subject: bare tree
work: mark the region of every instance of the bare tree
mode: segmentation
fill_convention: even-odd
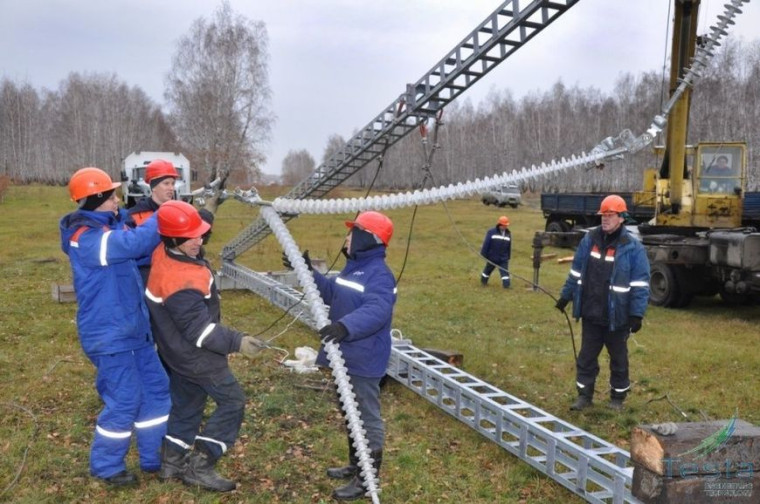
[[[209,182],[219,177],[222,181],[222,188],[231,171],[243,171],[253,175],[254,180],[260,175],[259,165],[266,159],[262,148],[269,138],[274,116],[270,110],[270,90],[268,80],[268,38],[265,25],[261,22],[254,22],[234,13],[227,1],[223,1],[211,20],[200,18],[193,23],[188,34],[180,40],[167,79],[166,98],[180,142],[190,150],[186,153],[191,161],[208,175]],[[214,209],[217,203],[213,198],[208,204]]]
[[[309,176],[315,169],[315,160],[307,150],[302,149],[297,151],[290,150],[282,162],[282,179],[284,185],[295,185],[302,180]]]
[[[62,175],[64,181],[77,169],[83,166],[96,166],[108,171],[115,179],[119,173],[122,159],[134,150],[173,150],[177,147],[175,139],[158,107],[138,88],[130,88],[113,74],[84,74],[72,73],[60,84],[58,93],[49,95],[45,107],[49,123],[51,162],[56,172]]]

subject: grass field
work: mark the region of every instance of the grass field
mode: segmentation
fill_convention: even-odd
[[[393,324],[417,346],[462,352],[465,371],[628,450],[631,427],[641,423],[729,418],[738,409],[740,419],[760,424],[760,399],[755,389],[760,361],[757,325],[760,313],[756,307],[725,307],[717,298],[696,300],[687,311],[649,307],[642,331],[630,340],[632,391],[623,414],[606,410],[607,359],[603,358],[595,409],[580,414],[567,410],[575,394],[573,353],[568,326],[548,295],[533,290],[523,279],[533,279],[531,236],[544,225],[534,198],[516,210],[485,207],[476,199],[419,208],[411,232],[412,208],[388,212],[397,226],[389,251],[389,264],[398,276],[408,247]],[[0,205],[0,345],[0,501],[30,503],[77,502],[328,503],[334,483],[324,475],[324,468],[344,460],[346,447],[340,417],[331,394],[307,387],[324,376],[292,374],[278,363],[286,355],[271,350],[252,361],[236,355],[230,361],[249,398],[240,440],[222,461],[219,471],[239,481],[238,491],[221,496],[143,475],[137,488],[113,491],[88,476],[89,443],[100,404],[93,386],[93,368],[80,349],[75,324],[75,304],[52,301],[51,284],[71,284],[69,264],[59,245],[58,219],[73,208],[65,188],[11,187]],[[570,503],[583,501],[391,379],[384,390],[383,405],[388,430],[380,499],[385,503]],[[318,346],[313,332],[247,291],[224,291],[223,322],[251,334],[259,334],[291,353],[297,346]],[[502,212],[509,214],[513,234],[512,289],[502,289],[495,274],[487,288],[480,287],[478,277],[484,262],[476,256],[484,234]],[[338,254],[349,215],[320,215],[295,218],[287,225],[301,248],[331,262]],[[231,200],[220,207],[208,252],[216,268],[222,246],[254,220],[258,211]],[[237,259],[255,270],[280,270],[280,247],[271,236]],[[569,268],[548,259],[540,271],[540,285],[556,296]],[[546,249],[544,253],[571,254],[570,250]],[[572,323],[578,345],[580,325]],[[138,465],[132,452],[129,466]]]

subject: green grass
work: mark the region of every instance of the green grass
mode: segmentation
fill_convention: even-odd
[[[642,330],[630,340],[632,391],[623,414],[614,414],[599,406],[580,415],[567,409],[575,394],[573,356],[568,326],[550,298],[518,278],[533,279],[531,236],[544,225],[534,198],[516,210],[485,207],[476,199],[448,203],[452,224],[443,205],[420,207],[409,238],[412,208],[390,211],[397,228],[389,250],[389,265],[400,273],[407,244],[410,250],[400,286],[393,324],[418,347],[446,349],[463,353],[465,371],[626,449],[632,427],[640,423],[729,418],[738,407],[740,419],[760,423],[760,400],[754,389],[759,361],[757,326],[760,315],[756,307],[724,307],[717,298],[696,300],[687,311],[650,307]],[[69,263],[59,248],[58,219],[73,208],[63,187],[11,187],[0,207],[0,345],[0,501],[31,503],[76,502],[327,503],[334,483],[324,476],[324,467],[343,461],[346,447],[339,414],[331,394],[304,387],[321,376],[292,374],[277,363],[285,354],[269,351],[252,361],[233,355],[231,363],[249,398],[240,440],[219,465],[222,473],[240,481],[238,491],[222,496],[143,476],[138,489],[110,490],[88,476],[89,443],[100,404],[93,386],[93,368],[80,349],[74,322],[76,306],[52,301],[50,284],[70,284]],[[401,385],[390,380],[382,393],[387,432],[381,499],[383,503],[559,503],[583,501]],[[224,291],[223,322],[254,335],[277,321],[262,337],[270,338],[282,332],[274,342],[292,354],[297,346],[318,344],[312,331],[286,317],[263,300],[245,291]],[[504,291],[494,275],[488,288],[480,288],[478,277],[484,262],[476,256],[485,232],[503,212],[509,214],[513,234],[512,289]],[[318,258],[335,259],[350,215],[300,216],[287,224],[300,247]],[[258,211],[231,200],[220,207],[208,253],[217,268],[221,247],[251,223]],[[280,270],[280,247],[271,236],[237,259],[255,270]],[[556,295],[567,274],[568,265],[545,260],[540,272],[540,285]],[[604,404],[608,377],[607,360],[603,355],[597,403]],[[570,255],[570,250],[547,249],[543,252]],[[580,325],[572,323],[578,346]],[[137,466],[132,452],[129,466]]]

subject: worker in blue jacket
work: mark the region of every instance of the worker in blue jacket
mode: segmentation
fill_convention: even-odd
[[[121,184],[113,183],[109,175],[100,169],[91,167],[78,170],[71,178],[69,185],[70,197],[79,204],[79,209],[63,217],[59,223],[62,250],[69,256],[78,306],[77,327],[83,351],[96,367],[96,387],[104,406],[97,419],[90,457],[90,473],[116,487],[137,483],[137,477],[126,469],[125,458],[129,450],[132,434],[136,434],[140,468],[146,473],[160,470],[160,446],[165,433],[170,405],[168,378],[156,354],[143,293],[144,287],[135,259],[150,254],[159,242],[156,219],[152,218],[136,229],[126,226],[127,213],[119,207],[119,199],[114,190]]]
[[[339,344],[358,405],[375,469],[378,475],[382,461],[385,430],[380,407],[380,381],[385,376],[391,349],[390,333],[393,310],[396,299],[395,278],[385,262],[386,248],[394,231],[392,221],[382,213],[369,211],[362,213],[353,221],[346,222],[349,231],[344,252],[348,257],[346,265],[337,277],[328,278],[311,268],[308,252],[303,253],[306,264],[313,272],[315,281],[324,302],[330,306],[329,317],[331,323],[320,330],[323,343],[317,356],[317,365],[329,366],[323,344],[331,341]],[[333,497],[338,500],[352,500],[360,497],[366,493],[359,471],[357,454],[349,436],[348,466],[327,469],[327,476],[336,479],[351,478],[349,483],[334,490]],[[285,267],[290,267],[290,263],[284,258]]]
[[[576,251],[569,274],[556,305],[562,312],[569,302],[573,300],[573,315],[576,319],[582,319],[582,338],[581,349],[576,362],[576,383],[578,396],[570,409],[582,410],[592,406],[596,378],[600,370],[598,360],[603,347],[607,348],[610,358],[610,397],[609,408],[620,412],[630,387],[627,341],[630,334],[639,331],[648,304],[650,269],[646,251],[643,246],[623,224],[627,210],[626,202],[619,195],[609,195],[600,204],[601,226],[593,229],[586,234]]]
[[[480,254],[487,261],[485,266],[481,275],[481,285],[486,286],[490,276],[496,267],[498,267],[501,277],[503,288],[510,288],[509,262],[511,255],[511,233],[508,228],[509,224],[509,220],[507,216],[500,216],[495,227],[487,231],[482,245]]]

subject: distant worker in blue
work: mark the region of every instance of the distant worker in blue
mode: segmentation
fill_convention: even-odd
[[[98,168],[88,167],[75,172],[69,183],[70,198],[78,203],[79,209],[63,217],[59,223],[62,250],[69,256],[78,306],[77,315],[77,328],[83,351],[96,368],[96,388],[104,406],[97,418],[90,456],[90,471],[92,475],[116,486],[136,484],[138,478],[126,468],[125,458],[130,448],[132,433],[136,434],[140,468],[145,472],[158,472],[161,466],[160,448],[166,429],[170,405],[169,382],[155,349],[143,293],[144,287],[136,262],[137,258],[150,255],[159,242],[156,219],[151,218],[138,228],[127,227],[127,212],[119,207],[119,198],[115,191],[121,184],[113,182],[108,174]]]
[[[502,285],[505,289],[510,287],[509,261],[511,256],[511,233],[508,227],[510,222],[507,216],[500,216],[495,227],[488,230],[485,236],[481,249],[480,254],[487,262],[481,275],[481,282],[482,286],[486,286],[490,276],[494,269],[498,267],[501,277]]]
[[[324,343],[333,342],[339,344],[356,398],[374,467],[378,475],[382,461],[385,431],[380,402],[380,381],[386,374],[391,348],[391,324],[396,295],[395,279],[385,260],[387,247],[393,232],[393,223],[386,215],[374,211],[360,213],[355,220],[346,222],[349,232],[344,250],[348,258],[345,266],[337,277],[328,278],[312,269],[308,253],[304,251],[304,260],[313,273],[315,282],[325,303],[330,306],[329,317],[331,323],[319,330],[323,343],[317,358],[317,365],[329,366],[324,347]],[[337,500],[352,500],[362,497],[366,492],[358,465],[359,459],[349,435],[348,442],[348,466],[327,469],[327,476],[336,479],[351,478],[348,484],[335,489],[332,496]],[[290,269],[290,261],[283,255],[283,264]]]
[[[630,387],[627,341],[631,333],[637,333],[641,328],[649,298],[650,268],[645,248],[624,225],[627,207],[623,198],[617,195],[610,195],[603,199],[600,206],[601,225],[589,231],[581,241],[575,254],[569,274],[555,307],[563,312],[568,302],[573,301],[573,318],[582,319],[582,344],[576,363],[576,382],[578,397],[570,408],[579,411],[592,406],[595,382],[600,370],[598,359],[603,347],[607,348],[610,358],[610,397],[609,408],[620,412]]]

